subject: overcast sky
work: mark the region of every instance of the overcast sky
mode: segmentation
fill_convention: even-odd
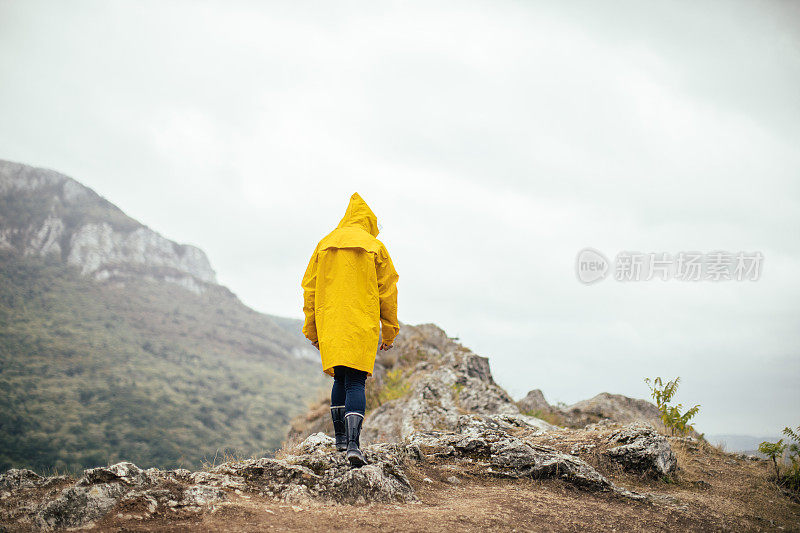
[[[550,402],[572,403],[604,391],[648,398],[645,376],[682,377],[677,401],[702,406],[696,421],[699,432],[777,435],[785,425],[800,425],[800,3],[786,1],[720,2],[333,2],[46,2],[0,0],[0,158],[54,169],[76,178],[166,237],[205,249],[221,282],[258,311],[301,318],[300,279],[317,241],[340,221],[351,193],[358,190],[379,217],[384,241],[399,273],[399,317],[406,323],[434,322],[491,362],[496,380],[517,398],[538,387]],[[612,259],[618,252],[759,251],[765,256],[758,282],[602,281],[588,287],[577,280],[575,255],[588,245]]]

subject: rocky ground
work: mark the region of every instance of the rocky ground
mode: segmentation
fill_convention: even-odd
[[[84,471],[78,479],[60,476],[43,478],[28,470],[11,470],[0,476],[0,531],[53,530],[71,528],[96,531],[238,531],[289,530],[474,531],[494,530],[591,531],[717,531],[800,530],[800,506],[768,480],[770,464],[753,456],[725,453],[698,438],[668,436],[652,419],[647,402],[616,395],[600,395],[576,407],[558,408],[558,414],[572,421],[561,426],[527,414],[533,412],[557,422],[543,411],[548,405],[535,391],[526,398],[536,406],[516,403],[493,380],[487,361],[450,339],[436,326],[405,326],[391,357],[382,353],[376,368],[362,442],[369,465],[353,470],[335,449],[324,399],[292,424],[287,444],[275,456],[229,461],[198,471],[143,469],[126,462]],[[588,420],[600,419],[577,428],[565,426]]]
[[[86,470],[80,478],[40,477],[28,470],[11,470],[0,476],[0,520],[4,531],[29,531],[74,528],[96,531],[208,530],[213,531],[258,531],[266,529],[341,530],[340,521],[357,530],[426,531],[499,529],[503,530],[795,530],[800,529],[800,505],[791,502],[767,481],[768,467],[765,461],[723,452],[693,438],[666,437],[647,424],[599,423],[580,430],[564,429],[542,430],[522,415],[460,415],[453,431],[416,432],[403,442],[371,444],[365,450],[369,465],[351,470],[329,435],[314,433],[293,449],[284,449],[278,457],[227,462],[201,471],[141,469],[128,462]]]

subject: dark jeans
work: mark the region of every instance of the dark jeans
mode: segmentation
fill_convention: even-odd
[[[340,406],[345,405],[345,413],[356,412],[364,416],[366,407],[365,386],[365,381],[367,377],[367,372],[344,366],[334,366],[334,380],[331,393],[331,406]]]

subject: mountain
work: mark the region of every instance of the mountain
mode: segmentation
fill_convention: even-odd
[[[23,256],[55,256],[68,265],[76,266],[82,274],[97,280],[132,278],[146,278],[178,284],[198,294],[216,285],[216,276],[205,254],[194,246],[177,244],[124,214],[120,209],[77,181],[56,172],[0,160],[0,249],[9,250]]]
[[[758,437],[749,435],[733,434],[711,434],[706,436],[708,441],[730,452],[737,452],[754,455],[762,457],[767,457],[758,450],[759,446],[763,441],[776,442],[783,438],[786,443],[786,436],[772,436]],[[788,463],[788,457],[784,460]]]
[[[734,452],[743,452],[757,449],[760,443],[766,441],[775,442],[783,437],[777,436],[758,437],[749,435],[731,434],[711,434],[705,436],[709,441],[717,445],[723,445],[726,450]]]
[[[220,286],[204,252],[193,246],[175,243],[128,216],[117,207],[77,181],[53,171],[0,160],[0,430],[0,470],[24,466],[43,470],[72,471],[125,458],[143,465],[198,467],[202,462],[224,454],[259,454],[279,448],[291,417],[305,409],[307,398],[313,397],[324,382],[316,353],[300,335],[300,321],[266,315],[248,308],[227,288]]]

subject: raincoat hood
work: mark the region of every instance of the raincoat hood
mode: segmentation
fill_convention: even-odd
[[[336,228],[342,228],[350,226],[358,227],[370,233],[373,237],[377,237],[379,231],[377,223],[377,217],[356,191],[351,197],[346,212],[344,216]]]
[[[339,225],[317,244],[301,282],[303,290],[303,310],[305,317],[302,333],[313,342],[318,342],[323,371],[333,377],[335,367],[344,366],[372,374],[379,343],[392,344],[400,329],[397,317],[397,282],[399,278],[385,245],[376,238],[378,233],[377,217],[357,192],[351,196],[347,210]]]

